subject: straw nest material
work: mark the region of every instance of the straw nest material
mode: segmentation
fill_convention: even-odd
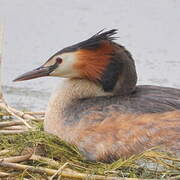
[[[0,179],[47,179],[51,180],[56,179],[107,179],[111,180],[114,179],[136,179],[140,178],[147,179],[160,179],[169,178],[176,179],[180,178],[180,160],[168,153],[158,152],[155,148],[133,156],[128,159],[120,159],[111,164],[107,164],[98,162],[92,162],[86,161],[82,155],[79,152],[77,148],[65,142],[54,136],[47,134],[43,131],[43,122],[44,112],[38,112],[34,113],[30,112],[22,112],[8,106],[7,103],[2,100],[0,104]]]

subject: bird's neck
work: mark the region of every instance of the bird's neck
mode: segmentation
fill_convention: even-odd
[[[116,95],[123,95],[121,96],[127,95],[133,92],[136,86],[137,80],[137,74],[134,60],[130,53],[123,47],[119,47],[120,49],[118,53],[113,57],[115,59],[116,63],[117,71],[119,71],[119,73],[116,84],[113,90],[113,94]]]
[[[135,65],[134,60],[130,53],[125,49],[125,47],[115,44],[114,43],[114,48],[116,49],[114,54],[111,56],[109,64],[108,64],[103,72],[101,77],[99,81],[106,92],[111,92],[115,95],[120,95],[122,96],[127,95],[133,92],[136,86],[137,78],[136,68]]]
[[[44,127],[46,132],[52,133],[64,139],[63,134],[65,135],[66,131],[72,132],[72,129],[68,129],[68,127],[64,128],[64,126],[66,118],[65,119],[64,114],[65,108],[67,112],[68,106],[69,106],[73,104],[76,105],[76,100],[78,100],[84,98],[88,98],[100,96],[106,96],[113,95],[110,93],[105,93],[101,86],[91,81],[83,79],[75,79],[69,80],[71,79],[65,79],[60,83],[55,91],[52,95],[49,102],[45,117]]]

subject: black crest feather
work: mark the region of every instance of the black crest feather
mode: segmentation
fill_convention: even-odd
[[[91,50],[98,48],[100,44],[101,41],[103,40],[112,41],[116,39],[117,38],[112,35],[118,34],[117,33],[117,29],[113,29],[108,31],[103,32],[104,30],[104,29],[100,31],[99,32],[88,39],[79,43],[73,45],[65,48],[58,52],[58,53],[62,53],[75,51],[79,49],[93,49]]]
[[[117,29],[113,29],[108,31],[103,32],[104,30],[104,29],[100,31],[96,34],[87,40],[87,41],[96,40],[94,41],[107,40],[111,41],[115,39],[117,38],[112,36],[116,34],[117,34],[118,29],[117,31]]]

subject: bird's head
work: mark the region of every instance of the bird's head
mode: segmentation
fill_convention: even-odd
[[[122,70],[125,58],[121,62],[121,58],[116,55],[119,53],[127,53],[127,57],[131,57],[129,53],[125,49],[124,47],[117,44],[112,41],[116,38],[113,35],[117,33],[117,29],[112,29],[112,30],[104,32],[101,31],[96,34],[90,38],[86,40],[71,46],[65,48],[59,51],[49,58],[43,65],[38,68],[24,74],[16,78],[14,81],[22,81],[36,78],[46,76],[57,76],[67,78],[80,78],[80,79],[84,78],[98,83],[99,82],[106,86],[108,82],[114,86]],[[109,89],[109,87],[107,88],[105,87],[104,89]]]

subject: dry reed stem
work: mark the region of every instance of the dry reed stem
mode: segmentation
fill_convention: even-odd
[[[0,162],[4,161],[7,162],[15,163],[22,162],[28,160],[31,156],[31,154],[25,154],[27,155],[16,156],[4,158],[0,158]]]
[[[37,118],[32,121],[40,122],[43,122],[44,120],[44,118]]]
[[[0,178],[6,177],[13,176],[13,174],[5,172],[0,171]]]
[[[39,118],[40,117],[36,117],[32,115],[29,113],[23,112],[11,107],[7,104],[3,98],[1,99],[0,100],[0,108],[1,108],[7,111],[9,113],[6,115],[11,115],[16,117],[18,119],[22,121],[23,118],[24,122],[26,120],[43,121],[45,119],[41,117]],[[32,114],[37,115],[35,116],[39,115],[39,112],[35,113],[37,112],[32,112]]]
[[[2,53],[3,49],[2,51],[3,47],[2,49],[3,43],[3,26],[4,25],[0,24],[0,99],[1,99],[3,95],[2,90]]]
[[[0,116],[9,116],[11,115],[7,112],[0,112]],[[1,102],[1,97],[0,100]]]
[[[60,175],[63,177],[71,179],[83,179],[96,180],[139,180],[141,179],[133,178],[126,178],[114,177],[110,177],[99,175],[89,175],[82,173],[77,172],[70,170],[65,169],[64,171],[57,174],[58,175],[62,174]],[[35,167],[27,165],[17,164],[19,163],[13,163],[2,161],[0,163],[1,168],[2,167],[7,168],[11,168],[17,170],[27,170],[34,173],[46,174],[50,176],[54,175],[57,171],[57,170],[41,167]]]
[[[58,175],[59,175],[58,179],[62,178],[61,177],[61,174],[62,172],[69,163],[67,162],[59,168],[54,175],[51,176],[50,180],[54,180],[52,179],[57,176]]]
[[[45,114],[45,112],[24,112],[25,114],[34,115],[39,115],[44,116]]]
[[[8,112],[13,116],[22,121],[27,128],[32,129],[32,127],[24,120],[26,119],[21,118],[23,117],[19,115],[19,111],[18,111],[13,108],[9,107],[7,103],[6,103],[4,99],[2,99],[0,104],[0,108],[4,109]]]
[[[3,130],[26,130],[28,129],[24,126],[12,126],[8,127],[0,128]]]
[[[28,131],[29,130],[0,130],[0,134],[3,135],[1,134],[6,135],[10,135],[24,133]]]
[[[170,180],[176,180],[180,179],[180,175],[176,175],[178,176],[171,177]]]
[[[51,167],[56,168],[60,167],[62,165],[60,163],[52,159],[45,157],[34,154],[32,154],[32,156],[28,159],[35,161],[37,161],[45,163]],[[72,163],[67,163],[71,166],[77,167],[83,169],[81,168],[85,169],[89,169],[82,166],[77,165]],[[72,171],[70,168],[66,168],[66,170],[71,170]]]
[[[11,111],[13,112],[18,116],[24,119],[35,120],[37,119],[33,116],[25,113],[16,109],[9,106],[8,106]]]
[[[2,156],[10,152],[10,150],[6,149],[0,151],[0,156]]]
[[[9,121],[0,122],[0,128],[8,127],[21,125],[25,124],[21,121],[13,121],[15,120],[11,121],[13,120]]]
[[[31,155],[30,160],[38,161],[41,162],[45,163],[54,168],[56,168],[60,167],[61,164],[58,162],[52,159],[45,157],[34,154],[32,154],[32,157]],[[88,168],[78,165],[71,163],[68,164],[71,166],[77,167],[82,169],[82,168],[87,170]],[[70,168],[65,168],[68,169]]]
[[[32,154],[32,157],[31,155],[30,160],[39,161],[46,163],[50,166],[56,168],[58,168],[60,165],[60,163],[52,159],[45,157],[40,156],[38,155]]]
[[[180,159],[179,158],[175,158],[167,156],[168,155],[161,154],[157,152],[156,153],[158,154],[158,158],[162,158],[163,159],[175,161],[180,162]],[[144,156],[147,158],[157,158],[157,156],[153,154],[155,153],[151,151],[148,151],[144,153]]]

